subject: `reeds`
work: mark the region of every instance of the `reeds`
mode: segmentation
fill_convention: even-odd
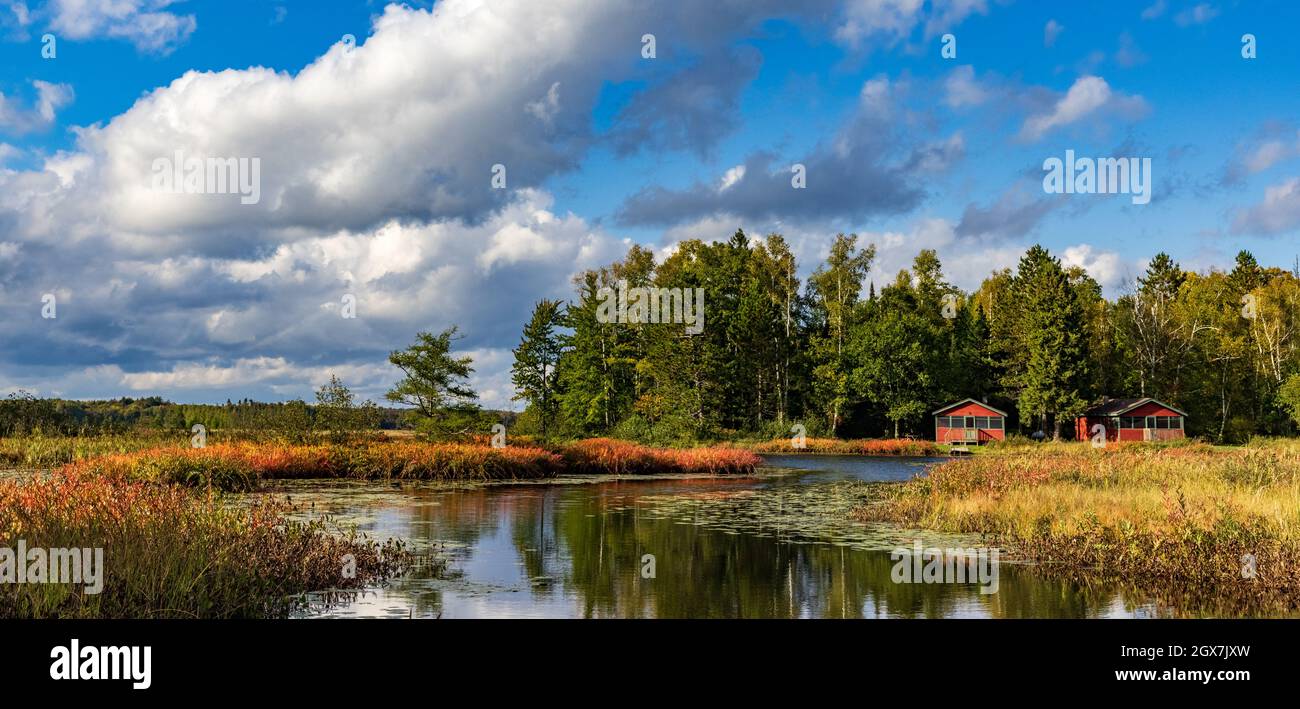
[[[219,618],[284,616],[303,604],[306,592],[356,588],[376,583],[400,570],[406,556],[399,541],[381,545],[357,537],[354,532],[335,529],[326,521],[292,522],[286,516],[291,510],[287,502],[264,498],[245,506],[228,505],[215,494],[199,494],[181,487],[75,474],[0,482],[0,545],[13,550],[20,539],[28,549],[103,549],[102,590],[89,594],[85,583],[0,583],[0,617],[43,618]]]
[[[911,439],[859,439],[807,438],[802,441],[803,447],[796,447],[793,438],[782,438],[746,445],[751,450],[761,453],[796,453],[842,455],[885,456],[932,456],[939,455],[941,451],[940,447],[932,441]]]
[[[564,459],[567,472],[582,474],[613,474],[620,475],[665,474],[741,475],[752,474],[762,460],[751,451],[729,447],[708,447],[684,449],[668,449],[652,448],[626,441],[602,438],[577,441],[561,447],[560,453]]]
[[[733,448],[654,449],[622,441],[595,439],[563,445],[553,450],[530,446],[494,447],[461,443],[367,442],[348,445],[302,445],[247,443],[218,444],[199,449],[157,448],[80,460],[62,467],[62,473],[119,479],[211,487],[237,491],[254,489],[259,481],[269,479],[318,478],[454,480],[501,480],[549,478],[562,473],[585,474],[638,474],[669,473],[715,475],[752,473],[762,460],[750,452]]]
[[[885,497],[854,512],[859,519],[989,535],[1012,551],[1041,562],[1119,579],[1164,598],[1175,594],[1209,606],[1284,608],[1300,599],[1300,447],[1263,444],[1239,449],[1216,449],[1200,444],[1178,446],[1112,445],[1096,451],[1083,443],[1015,454],[981,456],[944,463],[923,476],[897,486],[881,486]],[[1253,560],[1253,577],[1242,573],[1248,560]]]

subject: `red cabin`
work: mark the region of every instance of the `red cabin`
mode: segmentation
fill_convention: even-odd
[[[1184,438],[1186,413],[1152,398],[1131,398],[1127,399],[1110,399],[1089,409],[1076,419],[1076,440],[1086,441],[1093,438],[1093,427],[1099,425],[1104,427],[1106,441],[1152,441]]]
[[[935,439],[937,443],[981,444],[990,440],[1004,440],[1006,413],[979,401],[968,398],[935,410],[932,414],[935,418]]]

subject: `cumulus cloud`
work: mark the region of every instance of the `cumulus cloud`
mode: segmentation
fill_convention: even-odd
[[[176,0],[50,0],[42,11],[50,17],[49,28],[57,34],[74,40],[104,37],[127,40],[143,52],[169,53],[187,40],[197,27],[195,15],[172,12],[169,8],[176,4]]]
[[[1079,244],[1067,247],[1061,255],[1061,262],[1067,267],[1076,266],[1082,268],[1105,289],[1111,290],[1121,287],[1129,270],[1120,255],[1113,251],[1102,251],[1088,244]]]
[[[366,230],[388,220],[480,219],[502,207],[512,189],[536,187],[553,175],[574,169],[587,148],[602,138],[594,134],[589,115],[603,85],[635,70],[639,38],[651,11],[627,0],[595,4],[566,0],[568,6],[511,0],[484,5],[474,0],[447,0],[426,11],[390,5],[376,18],[373,35],[354,49],[340,43],[295,75],[263,68],[188,73],[147,95],[105,125],[80,129],[76,148],[85,159],[73,176],[74,187],[50,198],[63,211],[113,230],[122,246],[150,253],[200,252],[217,255],[265,247],[297,234],[330,229]],[[704,150],[727,129],[738,83],[706,96],[707,63],[665,75],[649,92],[651,103],[628,108],[627,132],[612,136],[616,143]],[[237,196],[161,195],[152,188],[155,160],[179,158],[258,158],[261,168],[261,201],[243,206]],[[683,26],[664,28],[687,43],[693,33],[716,29],[720,18],[701,18],[699,7],[687,4],[679,19]],[[737,31],[751,24],[736,8],[716,12]],[[492,189],[493,165],[504,166],[507,189]],[[698,40],[716,44],[716,34]],[[755,58],[741,60],[753,69]]]
[[[1021,139],[1032,142],[1040,139],[1049,132],[1070,125],[1104,110],[1111,110],[1129,116],[1140,115],[1146,111],[1146,102],[1139,96],[1130,96],[1112,90],[1109,84],[1103,78],[1096,76],[1083,76],[1076,80],[1064,95],[1060,96],[1049,109],[1037,113],[1026,118],[1020,132]]]
[[[876,260],[868,279],[880,286],[891,281],[900,270],[909,269],[921,249],[934,249],[943,265],[945,275],[952,284],[969,291],[976,289],[989,274],[996,270],[1015,266],[1025,248],[1019,245],[982,243],[976,239],[959,235],[950,221],[940,218],[922,218],[903,230],[859,233],[859,243],[870,243],[876,246]]]
[[[626,245],[595,230],[575,216],[552,213],[548,194],[528,191],[491,218],[476,224],[448,221],[419,225],[391,222],[372,231],[331,233],[285,243],[260,258],[182,257],[95,262],[95,245],[85,251],[0,244],[0,271],[12,270],[0,298],[17,315],[0,325],[0,341],[6,345],[6,367],[36,375],[51,361],[89,366],[109,362],[133,375],[122,380],[130,389],[209,390],[213,376],[228,384],[262,389],[285,378],[305,385],[309,377],[285,373],[296,365],[315,373],[356,362],[382,363],[389,350],[408,344],[417,330],[438,330],[459,323],[466,348],[488,349],[517,337],[520,315],[537,299],[571,297],[571,280],[578,270],[603,264],[623,254]],[[41,294],[57,295],[59,308],[57,320],[40,319]],[[354,299],[356,318],[341,317],[345,295]]]
[[[554,2],[445,0],[427,11],[392,5],[375,18],[372,34],[350,49],[338,44],[296,74],[262,68],[186,73],[104,123],[76,129],[75,149],[47,156],[35,170],[0,170],[0,332],[0,385],[90,396],[159,387],[186,397],[309,395],[303,388],[332,369],[375,365],[394,376],[384,357],[422,331],[461,325],[464,349],[485,357],[475,380],[489,405],[509,406],[509,352],[523,316],[537,298],[571,297],[574,274],[625,254],[627,243],[574,215],[557,210],[541,182],[574,167],[587,148],[604,140],[590,120],[599,93],[608,82],[640,76],[640,37],[650,24],[668,37],[649,87],[668,86],[677,71],[702,70],[702,50],[790,10],[773,0],[719,8],[684,2],[670,20],[632,0]],[[241,205],[237,195],[165,194],[152,189],[153,162],[180,152],[185,157],[247,157],[261,160],[261,202]],[[641,120],[641,134],[648,143],[690,150],[717,138],[700,132],[709,111],[730,111],[734,89],[684,123]],[[67,4],[63,21],[83,33],[120,17],[101,7]],[[58,319],[40,318],[41,296],[57,296]],[[491,167],[498,162],[507,168],[507,189],[492,189]],[[356,296],[357,318],[341,318],[344,295]],[[157,12],[163,3],[128,3],[124,7]],[[38,100],[25,113],[41,117]]]

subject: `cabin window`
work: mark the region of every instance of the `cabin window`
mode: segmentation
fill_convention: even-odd
[[[1119,417],[1119,428],[1124,429],[1182,429],[1182,416],[1147,416],[1145,417]]]
[[[967,429],[969,428],[1000,430],[1004,428],[1004,419],[1000,416],[992,416],[988,417],[980,416],[967,417],[959,416],[939,416],[936,420],[938,428]]]

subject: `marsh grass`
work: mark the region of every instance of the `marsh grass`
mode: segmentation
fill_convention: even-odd
[[[371,586],[401,571],[407,555],[401,542],[378,544],[320,519],[308,522],[289,521],[292,507],[284,500],[260,499],[249,505],[232,505],[213,492],[201,494],[179,487],[93,477],[56,475],[51,477],[0,482],[0,546],[14,547],[21,538],[29,548],[103,548],[102,593],[90,594],[82,584],[26,583],[0,584],[0,618],[231,618],[284,616],[307,603],[304,593]],[[344,555],[355,557],[355,574],[344,573]]]
[[[881,487],[881,498],[855,511],[857,519],[915,525],[946,531],[985,534],[1016,552],[1068,574],[1088,573],[1122,579],[1159,597],[1190,599],[1200,606],[1232,612],[1249,607],[1275,612],[1294,607],[1300,594],[1300,446],[1263,442],[1240,449],[1215,449],[1201,443],[1175,446],[1115,445],[1096,450],[1085,444],[1060,445],[1014,455],[982,456],[947,462],[906,483]],[[1243,557],[1248,554],[1256,558],[1256,577],[1242,578]]]
[[[839,455],[886,456],[914,456],[919,457],[940,455],[941,447],[932,441],[913,439],[859,439],[805,438],[804,448],[795,448],[791,438],[779,438],[745,445],[747,449],[760,453],[778,453],[789,454],[793,453]]]
[[[673,473],[711,475],[752,473],[762,460],[752,453],[734,448],[656,449],[622,441],[595,438],[549,449],[529,446],[494,447],[459,443],[432,444],[409,441],[365,442],[347,445],[303,445],[248,443],[217,444],[198,449],[164,447],[78,460],[61,468],[63,473],[241,491],[254,490],[262,480],[319,478],[451,480],[491,481],[551,478],[561,473],[633,475]]]
[[[128,434],[112,434],[88,436],[50,436],[37,434],[9,437],[0,437],[0,468],[52,469],[79,460],[107,455],[128,453],[151,448],[168,447],[180,449],[189,445],[188,435],[147,431]]]
[[[653,448],[622,440],[598,438],[578,441],[561,446],[557,449],[564,461],[566,472],[578,474],[603,474],[626,475],[653,474],[751,475],[762,462],[761,458],[749,451],[731,447],[669,448]]]

